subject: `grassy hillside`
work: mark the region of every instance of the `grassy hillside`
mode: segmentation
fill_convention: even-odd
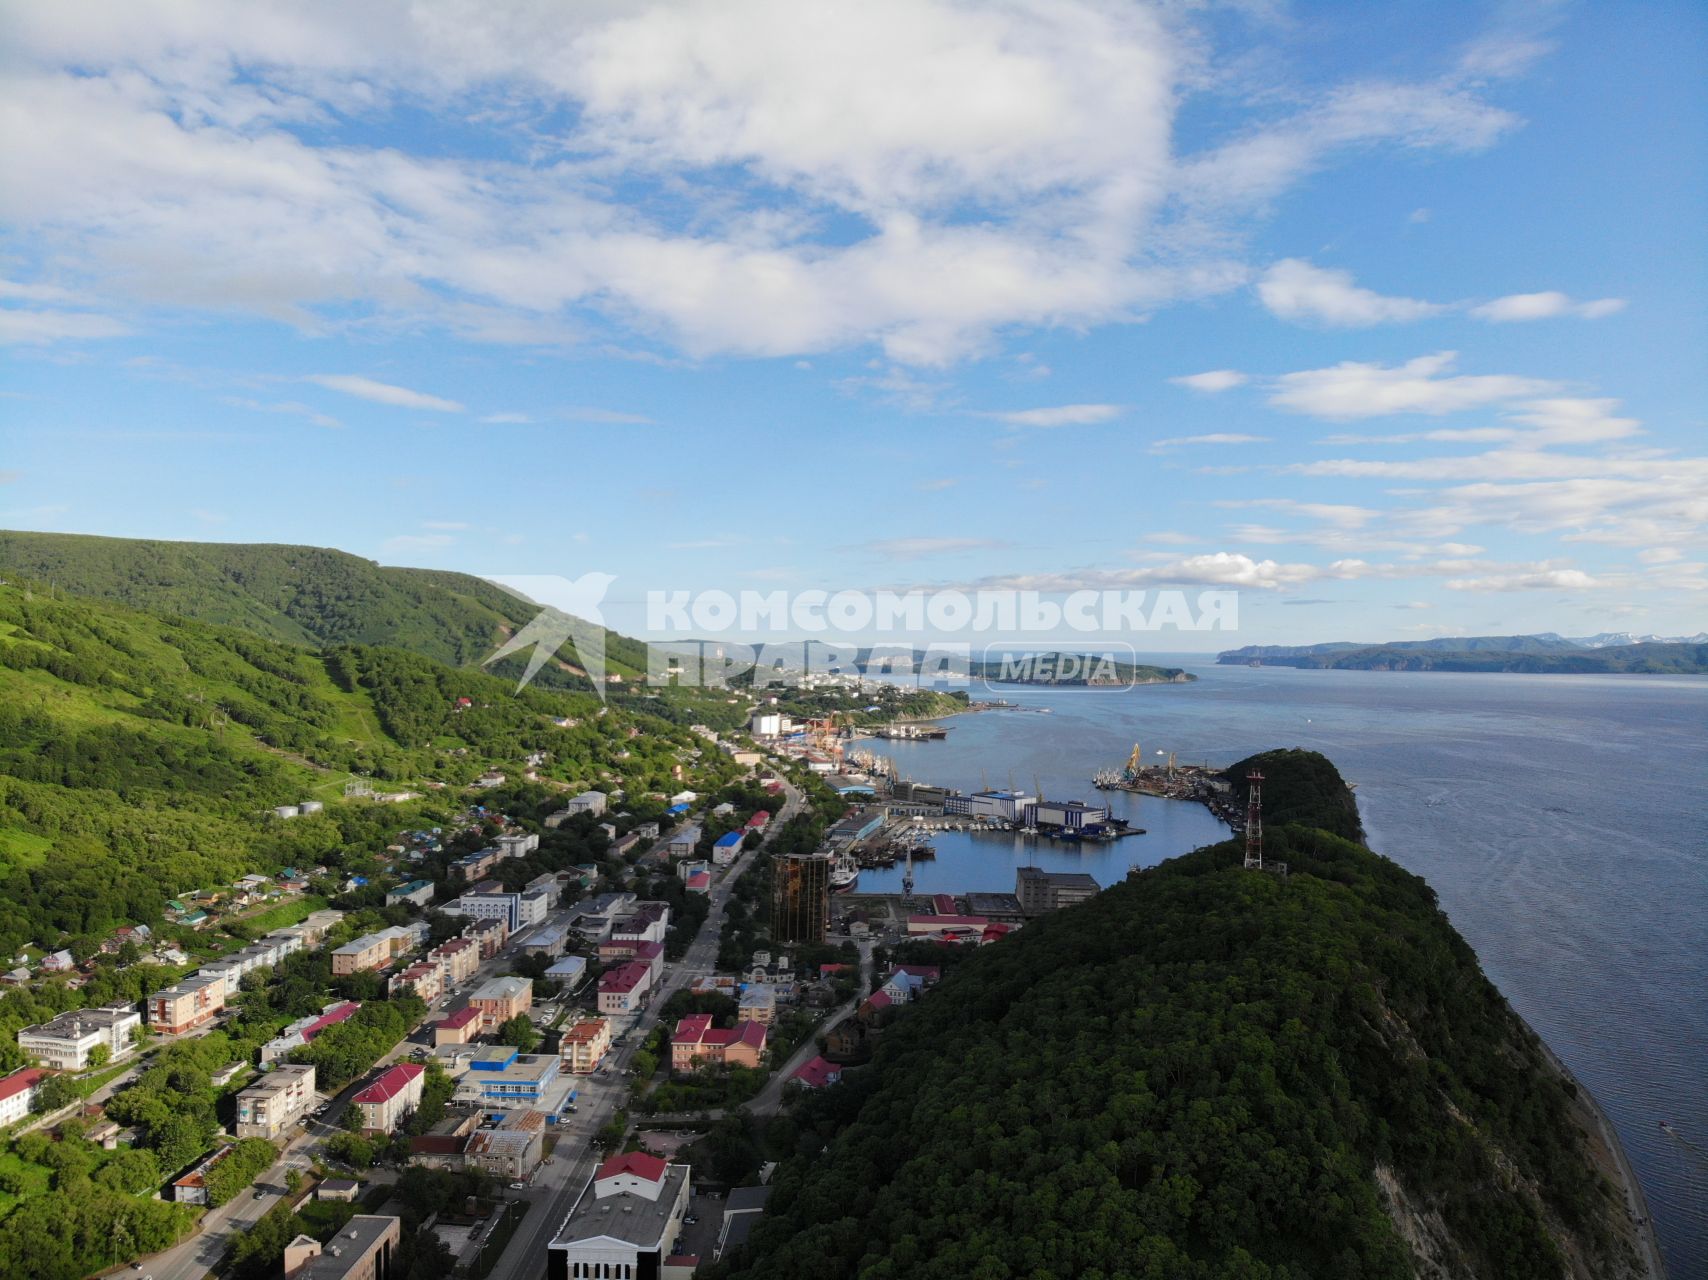
[[[200,621],[240,627],[281,643],[318,646],[359,644],[401,647],[454,666],[481,662],[513,631],[535,616],[539,608],[480,578],[451,572],[386,567],[339,551],[308,546],[172,542],[0,530],[0,571],[49,583],[61,591]],[[606,652],[611,669],[630,677],[645,671],[645,654],[637,642],[610,633]],[[542,672],[542,680],[569,684],[561,667]]]
[[[1294,826],[1271,834],[1271,850],[1292,866],[1290,877],[1243,871],[1234,841],[1156,866],[963,959],[922,1002],[899,1013],[870,1064],[809,1105],[752,1243],[716,1273],[767,1280],[789,1277],[1142,1277],[1148,1280],[1395,1280],[1417,1276],[1609,1280],[1634,1274],[1622,1212],[1588,1155],[1569,1084],[1548,1070],[1536,1039],[1508,1009],[1421,880],[1356,843]]]
[[[502,679],[395,649],[350,645],[315,650],[259,638],[249,632],[75,599],[51,598],[21,584],[0,586],[0,952],[8,954],[26,941],[55,942],[62,933],[99,933],[120,922],[153,922],[171,895],[229,880],[242,872],[316,860],[327,851],[396,827],[407,816],[385,807],[342,803],[344,783],[355,773],[371,775],[378,784],[442,795],[447,805],[489,764],[518,777],[530,752],[548,753],[538,771],[543,785],[623,785],[633,793],[679,786],[671,772],[697,745],[690,733],[637,711],[602,707],[592,695],[528,688],[519,695]],[[327,801],[327,814],[283,823],[269,817],[270,807],[307,798]],[[731,766],[710,752],[695,768],[711,776]]]

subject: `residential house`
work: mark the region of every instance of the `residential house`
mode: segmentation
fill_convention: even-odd
[[[209,1203],[206,1180],[207,1174],[229,1157],[235,1149],[235,1144],[229,1143],[218,1148],[195,1165],[185,1174],[172,1182],[167,1189],[167,1198],[181,1204],[205,1205]]]
[[[407,903],[426,908],[432,903],[434,895],[434,887],[432,882],[427,880],[414,880],[388,890],[385,897],[386,905],[390,906]]]
[[[838,1065],[830,1062],[821,1056],[815,1056],[796,1070],[790,1077],[790,1082],[800,1087],[812,1089],[821,1089],[839,1083],[843,1069]]]

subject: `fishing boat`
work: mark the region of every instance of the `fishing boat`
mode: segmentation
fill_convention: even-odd
[[[830,887],[834,893],[851,891],[857,883],[861,869],[853,856],[845,852],[838,855],[833,862],[829,878]]]

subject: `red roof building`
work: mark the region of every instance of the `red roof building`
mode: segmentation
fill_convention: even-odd
[[[20,1068],[0,1080],[0,1124],[10,1124],[28,1115],[34,1099],[36,1087],[50,1074],[40,1068]]]
[[[607,971],[599,978],[598,1001],[600,1013],[617,1013],[630,1012],[640,1007],[646,993],[651,987],[653,975],[651,966],[648,962],[633,960]]]
[[[394,1131],[402,1120],[419,1105],[424,1084],[425,1068],[418,1063],[401,1063],[391,1066],[352,1099],[352,1104],[360,1111],[363,1131],[370,1133],[388,1134]]]
[[[627,1152],[609,1157],[599,1168],[595,1176],[595,1182],[618,1176],[630,1175],[652,1182],[658,1182],[664,1177],[668,1166],[666,1160],[645,1152]]]
[[[745,824],[747,829],[760,830],[766,826],[771,818],[768,811],[761,810],[754,813]]]
[[[359,1002],[348,1001],[320,1017],[302,1029],[301,1034],[305,1041],[310,1041],[322,1031],[347,1019],[357,1012],[361,1006]]]
[[[716,1028],[710,1014],[697,1014],[679,1019],[672,1041],[672,1068],[678,1071],[690,1071],[706,1065],[737,1065],[756,1068],[764,1051],[768,1031],[764,1024],[752,1020],[740,1022],[735,1028]]]
[[[804,1087],[816,1089],[824,1088],[839,1082],[841,1078],[841,1067],[828,1061],[821,1056],[816,1056],[795,1071],[791,1077],[792,1081]]]

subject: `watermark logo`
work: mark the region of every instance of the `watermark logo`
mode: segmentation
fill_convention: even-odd
[[[940,591],[739,591],[649,591],[645,597],[646,631],[652,638],[674,633],[692,638],[648,641],[647,685],[707,687],[845,684],[872,678],[908,678],[923,687],[942,685],[1037,683],[1070,688],[1106,689],[1132,687],[1139,656],[1134,645],[1107,636],[1170,631],[1238,630],[1238,592],[1226,590],[1089,590],[1050,594],[1033,590]],[[527,686],[567,643],[602,699],[606,690],[604,598],[615,576],[591,571],[572,581],[555,575],[504,576],[493,580],[547,607],[496,650],[483,666],[532,647],[518,690]],[[822,637],[873,636],[864,644]],[[960,633],[984,640],[976,659],[974,642]],[[769,633],[790,639],[762,640]]]
[[[602,702],[606,695],[606,629],[602,608],[604,597],[616,576],[594,570],[572,580],[556,575],[528,575],[497,577],[492,580],[546,607],[481,664],[487,666],[532,646],[532,650],[516,692],[530,684],[547,662],[553,660],[567,644],[572,645],[577,665],[593,685]]]

